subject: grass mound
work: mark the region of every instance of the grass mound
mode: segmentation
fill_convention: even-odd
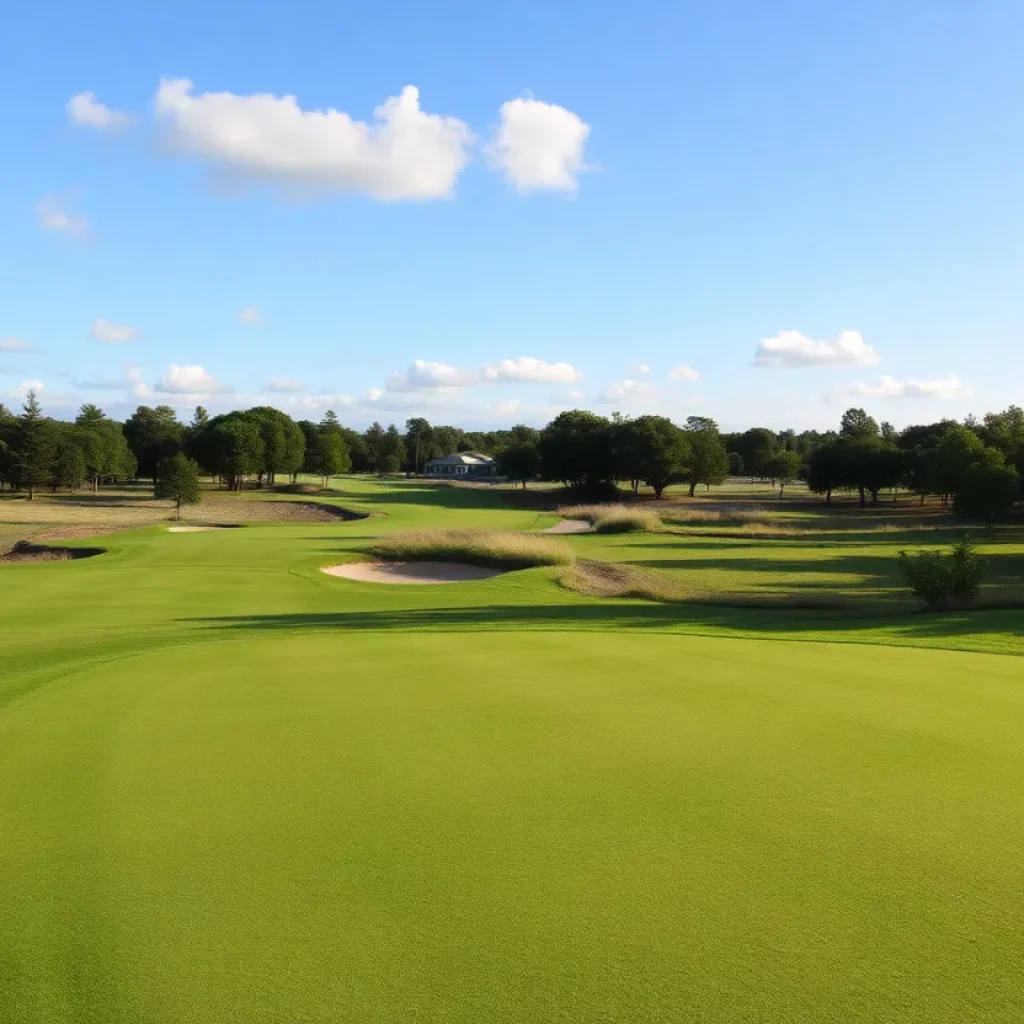
[[[657,512],[651,509],[642,507],[632,507],[621,504],[604,505],[598,504],[585,504],[558,507],[556,514],[564,519],[588,521],[593,527],[596,533],[657,532],[661,527],[661,518]]]
[[[771,522],[768,514],[760,509],[701,509],[677,506],[667,509],[661,513],[661,518],[666,524],[687,526],[692,525],[721,525],[740,526],[757,525],[766,526]]]
[[[423,560],[450,561],[482,566],[518,569],[546,566],[571,566],[574,561],[574,552],[568,544],[549,538],[510,532],[461,530],[437,530],[394,534],[378,539],[368,550],[372,557],[386,561]]]
[[[657,570],[619,563],[610,563],[597,560],[581,560],[559,575],[558,583],[565,588],[588,597],[637,599],[666,603],[683,603],[722,607],[757,609],[766,608],[824,611],[849,610],[850,601],[842,595],[766,594],[714,592],[693,589]]]

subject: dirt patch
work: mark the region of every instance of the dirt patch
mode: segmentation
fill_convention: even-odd
[[[542,532],[552,534],[575,534],[591,532],[591,526],[589,522],[585,520],[569,519],[563,519],[558,523],[542,531]]]
[[[27,541],[18,541],[11,550],[0,556],[0,562],[41,562],[74,560],[91,557],[104,553],[104,549],[98,548],[63,548],[40,545]]]
[[[389,584],[442,584],[485,580],[504,574],[504,570],[450,562],[432,561],[421,561],[397,562],[356,562],[322,568],[324,573],[362,582]]]

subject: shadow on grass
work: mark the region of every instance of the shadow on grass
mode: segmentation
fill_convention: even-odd
[[[540,630],[671,630],[682,625],[729,631],[809,638],[808,634],[823,633],[826,641],[835,630],[855,634],[885,631],[906,639],[948,638],[989,633],[1024,635],[1024,620],[1018,611],[965,611],[936,614],[914,614],[851,616],[848,612],[816,613],[780,610],[750,610],[690,605],[662,605],[607,600],[584,605],[476,606],[468,607],[188,618],[180,621],[218,631],[254,631],[281,632],[295,630],[356,631],[455,631],[523,629]]]

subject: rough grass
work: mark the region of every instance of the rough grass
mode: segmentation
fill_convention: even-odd
[[[620,533],[655,532],[661,529],[661,519],[657,511],[648,507],[617,504],[585,504],[558,507],[555,514],[564,519],[574,519],[590,522],[595,533]]]
[[[639,599],[664,603],[697,604],[713,607],[752,609],[784,609],[824,611],[847,610],[853,607],[849,598],[840,594],[749,593],[703,590],[689,586],[683,581],[658,570],[620,563],[610,563],[597,560],[580,560],[559,574],[558,581],[566,589],[591,597]]]
[[[22,495],[3,494],[0,498],[0,552],[6,551],[18,540],[63,539],[126,531],[164,523],[175,519],[174,503],[154,499],[149,488],[102,490],[97,494],[83,491],[72,495],[40,493],[32,502]],[[266,522],[327,523],[359,516],[341,506],[319,502],[292,500],[269,494],[264,498],[253,497],[251,491],[239,496],[219,491],[206,491],[200,504],[182,508],[181,523],[199,525]]]
[[[574,552],[570,545],[554,538],[502,531],[454,530],[435,530],[393,534],[382,537],[369,547],[368,552],[372,557],[387,561],[426,560],[452,561],[489,567],[501,567],[521,569],[542,566],[567,566],[574,562]]]

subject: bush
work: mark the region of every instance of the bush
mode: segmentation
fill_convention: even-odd
[[[922,552],[911,556],[902,551],[899,556],[899,564],[913,594],[929,609],[947,608],[956,605],[967,605],[974,601],[979,591],[984,571],[984,564],[969,539],[965,537],[954,544],[948,554],[937,551]]]
[[[380,538],[369,549],[370,556],[387,561],[421,560],[445,560],[490,567],[519,569],[550,565],[570,566],[574,560],[573,550],[568,544],[548,537],[505,532],[439,530],[430,532],[400,533]]]

